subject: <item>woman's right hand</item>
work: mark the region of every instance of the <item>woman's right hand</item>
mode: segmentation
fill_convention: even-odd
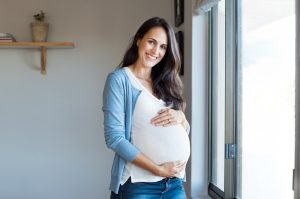
[[[185,167],[187,162],[185,161],[176,161],[174,162],[167,162],[160,165],[159,166],[159,172],[160,173],[156,174],[162,177],[174,177],[180,173]]]
[[[177,175],[185,168],[187,161],[180,160],[178,161],[168,162],[158,165],[156,164],[150,159],[145,155],[143,153],[139,153],[136,158],[136,159],[132,161],[134,164],[149,171],[158,176],[165,177],[174,177]]]

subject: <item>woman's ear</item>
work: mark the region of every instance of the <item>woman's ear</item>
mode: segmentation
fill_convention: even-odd
[[[138,39],[136,43],[136,46],[139,47],[140,41],[140,39]]]

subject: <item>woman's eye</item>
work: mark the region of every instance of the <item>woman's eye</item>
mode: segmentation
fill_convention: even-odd
[[[162,44],[161,49],[166,50],[167,48],[167,46],[163,45]]]

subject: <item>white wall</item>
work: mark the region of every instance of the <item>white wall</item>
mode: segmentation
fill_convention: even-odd
[[[191,124],[191,132],[190,136],[191,144],[191,151],[192,151],[188,167],[186,188],[188,196],[193,199],[202,199],[209,198],[207,194],[208,176],[208,99],[208,44],[208,18],[207,14],[197,15],[199,16],[194,15],[194,0],[185,0],[185,21],[182,27],[178,27],[184,31],[185,49],[185,75],[183,79],[185,86],[185,93],[187,101],[187,117]]]
[[[193,16],[193,33],[192,38],[193,42],[192,49],[192,71],[191,75],[192,85],[191,89],[192,95],[191,103],[192,107],[191,113],[192,131],[193,133],[191,138],[192,142],[192,151],[197,152],[192,154],[192,165],[191,170],[192,174],[191,181],[191,190],[193,198],[199,198],[203,199],[207,198],[208,176],[208,65],[208,32],[207,15],[203,15],[199,16]]]
[[[131,37],[144,20],[154,16],[162,16],[174,25],[173,0],[132,0],[120,1],[98,0],[29,0],[25,1],[17,0],[0,0],[0,32],[9,32],[14,34],[19,41],[30,41],[30,35],[29,23],[34,20],[32,15],[43,9],[46,13],[46,20],[50,22],[49,41],[74,41],[76,46],[74,49],[49,49],[47,56],[48,71],[46,76],[40,75],[40,55],[37,49],[0,49],[0,198],[11,199],[45,199],[60,198],[64,199],[101,198],[109,198],[108,186],[113,153],[105,147],[102,124],[103,119],[101,108],[102,100],[101,96],[106,75],[118,65]],[[207,180],[207,71],[207,16],[193,16],[193,0],[185,0],[185,17],[184,24],[175,29],[184,31],[185,48],[185,74],[183,78],[188,107],[186,115],[191,123],[191,136],[192,154],[188,167],[186,188],[188,196],[192,198],[206,198]]]
[[[154,16],[162,16],[173,23],[173,0],[131,0],[121,1],[99,0],[0,0],[0,32],[9,32],[14,34],[19,41],[30,41],[30,33],[29,24],[33,19],[32,15],[42,9],[46,12],[46,18],[50,23],[49,41],[74,41],[76,46],[74,49],[48,49],[48,74],[43,77],[40,73],[40,55],[38,50],[32,49],[0,49],[0,198],[11,199],[48,199],[59,198],[63,199],[104,198],[109,198],[108,184],[113,153],[107,149],[104,142],[102,124],[101,98],[103,86],[107,73],[113,70],[121,60],[130,38],[144,20]]]

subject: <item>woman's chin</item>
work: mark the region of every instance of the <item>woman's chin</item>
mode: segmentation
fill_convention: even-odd
[[[150,67],[151,67],[151,68],[158,64],[158,62],[153,62],[149,63],[145,66]]]

